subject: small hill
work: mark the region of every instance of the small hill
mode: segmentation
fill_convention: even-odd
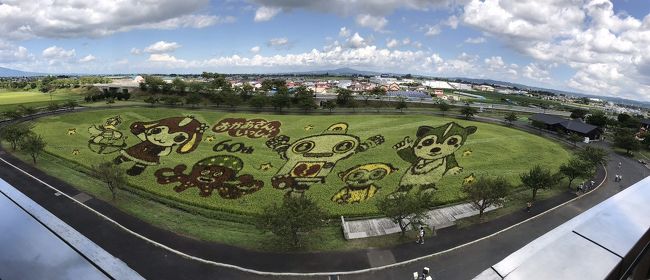
[[[0,68],[0,77],[22,77],[39,76],[43,76],[46,75],[42,73],[28,72],[17,70],[1,67]]]

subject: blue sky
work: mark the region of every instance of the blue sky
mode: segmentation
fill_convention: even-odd
[[[0,3],[0,66],[29,71],[61,73],[198,73],[205,71],[231,73],[254,72],[261,73],[327,69],[346,67],[383,72],[413,73],[444,77],[488,78],[566,90],[650,101],[650,2],[638,0],[617,1],[593,0],[343,0],[317,1],[271,0],[168,0],[64,1],[8,0]]]

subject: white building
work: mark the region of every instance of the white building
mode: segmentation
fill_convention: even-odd
[[[444,81],[428,80],[430,81],[425,81],[422,83],[423,85],[431,88],[440,89],[454,89],[448,82]]]
[[[380,85],[385,85],[395,83],[397,82],[397,79],[395,78],[384,77],[378,76],[374,76],[369,79],[370,82],[373,83]]]

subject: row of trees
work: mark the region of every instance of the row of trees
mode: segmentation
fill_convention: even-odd
[[[42,153],[46,145],[46,143],[41,136],[33,132],[31,124],[23,123],[6,126],[0,133],[0,139],[7,142],[11,145],[12,150],[16,151],[18,148],[29,155],[32,159],[33,163],[36,164],[37,157]]]
[[[1,116],[8,119],[18,119],[22,117],[35,114],[42,111],[55,111],[60,109],[64,109],[71,110],[80,105],[74,100],[69,100],[62,103],[56,103],[52,102],[43,108],[38,108],[30,106],[19,105],[14,108],[6,110],[0,113],[0,117]]]

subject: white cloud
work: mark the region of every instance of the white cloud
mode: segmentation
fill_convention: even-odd
[[[341,27],[339,32],[339,36],[342,37],[349,37],[351,35],[351,31],[345,27]]]
[[[267,43],[267,46],[277,48],[275,49],[288,48],[290,47],[290,41],[285,37],[282,37],[278,38],[274,38],[270,39]]]
[[[141,50],[137,48],[132,48],[130,51],[131,54],[134,55],[139,55],[141,54]]]
[[[212,26],[217,24],[232,23],[236,21],[236,18],[232,16],[227,16],[223,17],[212,15],[187,15],[175,18],[174,18],[159,22],[153,23],[149,23],[136,26],[134,28],[141,29],[165,29],[188,28],[196,28],[198,29],[207,27]]]
[[[375,31],[379,31],[383,30],[386,25],[388,24],[388,20],[386,18],[379,16],[375,16],[368,14],[361,14],[356,17],[356,23],[360,25],[361,26],[371,28],[375,30]]]
[[[361,35],[360,37],[359,33],[354,33],[347,41],[349,46],[353,48],[359,48],[367,46],[366,41]]]
[[[144,52],[151,53],[156,53],[156,54],[172,52],[181,47],[183,46],[181,45],[176,42],[159,41],[149,46],[144,49]]]
[[[163,53],[162,54],[158,54],[154,53],[155,54],[151,54],[147,61],[153,62],[168,63],[185,63],[186,61],[181,59],[177,59],[177,58],[171,55]]]
[[[88,62],[92,62],[92,61],[96,60],[96,57],[91,54],[88,55],[83,57],[84,58],[79,59],[79,62],[84,63]]]
[[[398,46],[399,46],[399,41],[395,39],[390,39],[386,44],[387,47],[390,48],[394,48]]]
[[[453,15],[447,19],[446,24],[447,25],[452,29],[457,29],[459,22],[459,18],[457,16]]]
[[[170,0],[150,1],[130,0],[108,1],[53,1],[25,0],[15,1],[11,0],[2,2],[0,6],[0,32],[5,38],[20,39],[26,39],[36,37],[61,38],[92,37],[106,36],[114,33],[138,29],[160,28],[167,29],[185,27],[200,28],[222,22],[233,21],[232,17],[219,17],[211,15],[196,15],[192,13],[209,6],[209,0],[188,0],[182,1]]]
[[[459,3],[463,3],[468,0],[371,0],[367,1],[351,0],[313,1],[278,0],[250,0],[260,5],[255,15],[256,22],[259,17],[267,20],[283,11],[290,11],[296,9],[303,9],[320,12],[331,13],[344,16],[368,14],[378,17],[387,15],[398,9],[402,8],[412,10],[428,10],[440,8],[449,8],[454,6]]]
[[[256,54],[260,52],[261,48],[259,46],[255,46],[251,48],[250,51],[252,53]]]
[[[267,21],[271,19],[283,10],[281,8],[273,7],[269,7],[263,6],[259,8],[258,8],[255,14],[254,21],[256,22],[260,22]]]
[[[439,26],[438,25],[434,25],[432,26],[428,25],[427,27],[426,25],[426,30],[425,35],[428,36],[433,36],[438,35],[441,31]]]
[[[0,41],[0,63],[8,63],[24,61],[32,60],[34,59],[34,55],[28,51],[25,47],[21,46],[17,46],[6,42]]]
[[[76,53],[75,49],[66,50],[60,47],[55,46],[51,46],[43,50],[42,55],[44,58],[49,59],[68,59],[73,58],[76,54]]]
[[[546,65],[538,63],[531,63],[523,67],[522,74],[523,76],[532,80],[543,82],[551,80],[550,73],[551,69],[555,67],[555,64]]]
[[[608,0],[556,1],[473,0],[464,8],[462,19],[465,24],[487,33],[504,42],[513,49],[538,61],[522,68],[521,72],[524,77],[538,81],[551,82],[549,69],[541,66],[547,64],[551,65],[559,63],[569,67],[576,72],[565,84],[570,87],[580,91],[611,96],[619,96],[628,98],[650,100],[650,71],[645,71],[650,59],[650,15],[641,20],[626,14],[614,12],[613,4]]]
[[[475,38],[469,37],[471,38],[467,38],[464,42],[466,43],[473,44],[480,44],[486,42],[486,39],[483,37],[473,37]]]

